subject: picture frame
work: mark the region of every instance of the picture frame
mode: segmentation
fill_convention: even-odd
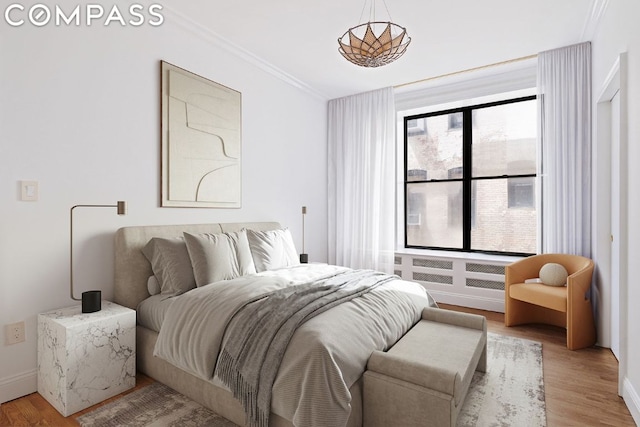
[[[161,207],[241,208],[241,190],[241,149],[242,136],[241,109],[242,105],[240,92],[188,71],[165,61],[161,61],[161,152]]]

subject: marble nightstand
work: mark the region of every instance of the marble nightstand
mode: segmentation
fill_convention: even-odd
[[[109,398],[135,386],[135,341],[136,315],[135,311],[107,301],[102,301],[102,310],[94,313],[82,313],[80,305],[38,314],[37,375],[38,392],[65,417]]]

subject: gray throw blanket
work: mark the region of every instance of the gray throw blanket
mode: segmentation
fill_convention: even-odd
[[[248,425],[252,427],[268,427],[272,388],[288,343],[299,325],[313,317],[337,305],[357,297],[388,281],[398,277],[369,270],[350,270],[319,281],[288,287],[256,297],[239,308],[231,318],[225,330],[225,342],[218,358],[215,373],[222,382],[229,387],[235,398],[239,399],[245,410]]]

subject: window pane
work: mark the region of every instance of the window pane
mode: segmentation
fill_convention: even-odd
[[[509,207],[514,179],[491,179],[489,180],[473,180],[472,185],[472,191],[475,195],[474,204],[474,222],[471,232],[471,248],[475,250],[530,253],[536,253],[537,219],[534,199],[532,206]],[[534,198],[535,192],[531,184],[530,190],[525,190],[518,196],[523,200],[527,199],[529,193]],[[529,180],[532,185],[534,179],[525,178],[520,184]]]
[[[463,225],[462,182],[432,182],[430,183],[407,184],[406,228],[407,232],[407,246],[424,246],[462,249],[463,237]]]
[[[472,177],[534,174],[536,173],[536,125],[537,121],[536,100],[526,101],[478,109],[474,111],[473,118],[472,165]]]
[[[412,181],[438,179],[449,179],[449,170],[462,167],[462,129],[456,127],[459,121],[457,113],[407,120],[407,180]]]

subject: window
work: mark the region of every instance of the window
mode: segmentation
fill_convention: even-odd
[[[406,226],[421,226],[421,216],[419,206],[423,206],[423,195],[420,193],[414,193],[409,195],[409,206],[410,208],[407,213]]]
[[[535,205],[535,190],[534,188],[535,182],[534,178],[512,178],[508,180],[508,204],[509,208],[533,208]]]
[[[424,119],[411,119],[413,120],[409,120],[406,124],[406,129],[408,134],[410,135],[414,135],[421,134],[426,132]]]
[[[405,247],[426,248],[496,253],[525,254],[535,253],[537,244],[537,219],[535,183],[537,166],[536,133],[537,114],[535,96],[405,117]]]
[[[449,128],[450,130],[457,129],[462,129],[462,113],[455,113],[453,114],[449,114],[448,116],[449,124]]]

